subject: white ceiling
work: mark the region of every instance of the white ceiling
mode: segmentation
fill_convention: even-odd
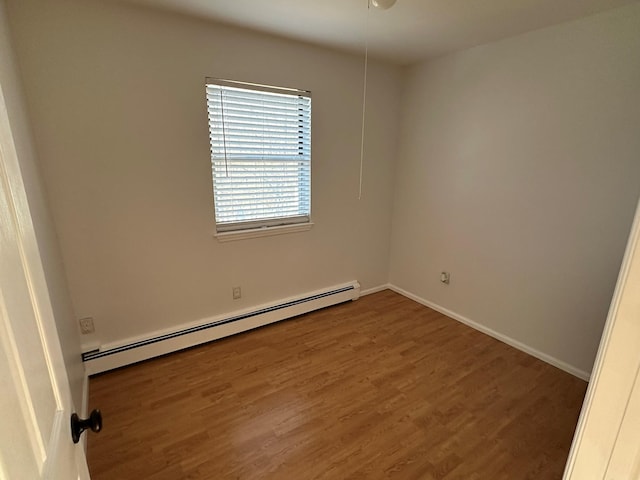
[[[397,0],[396,6],[383,12],[372,7],[369,13],[369,48],[372,55],[401,64],[406,64],[578,18],[639,1],[635,0]],[[363,52],[367,19],[367,0],[127,0],[132,2],[171,10],[313,43],[355,52]]]

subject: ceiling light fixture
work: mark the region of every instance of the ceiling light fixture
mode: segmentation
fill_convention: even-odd
[[[371,4],[376,8],[383,10],[386,10],[392,7],[396,2],[396,0],[371,0]]]

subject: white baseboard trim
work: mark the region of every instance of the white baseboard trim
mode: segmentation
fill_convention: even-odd
[[[590,374],[587,372],[547,354],[531,347],[521,342],[474,321],[466,317],[416,295],[392,284],[390,284],[386,287],[400,294],[447,316],[513,347],[545,362],[586,381],[590,380]]]
[[[100,349],[84,353],[83,360],[87,374],[92,375],[128,365],[246,331],[336,304],[358,299],[360,295],[360,284],[356,281],[284,299],[276,303],[266,304],[205,319],[189,324],[184,324],[174,328],[153,332],[141,337],[131,338],[112,344],[102,345]]]
[[[387,282],[387,284],[384,284],[364,290],[361,290],[360,295],[361,297],[364,296],[376,293],[390,288],[390,286]]]

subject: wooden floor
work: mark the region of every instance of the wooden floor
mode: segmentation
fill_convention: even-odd
[[[388,290],[384,291],[358,300],[92,378],[90,382],[90,407],[103,409],[104,432],[89,435],[88,456],[92,480],[267,479],[462,479],[557,480],[561,477],[587,383]]]

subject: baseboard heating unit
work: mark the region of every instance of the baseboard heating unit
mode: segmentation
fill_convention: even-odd
[[[104,345],[99,349],[84,353],[82,356],[87,374],[92,375],[218,339],[263,326],[326,307],[360,298],[360,284],[354,281],[349,283],[333,287],[325,290],[311,292],[300,296],[285,299],[277,303],[258,306],[250,309],[210,318],[170,330],[161,331],[142,338],[130,339],[116,344]]]

